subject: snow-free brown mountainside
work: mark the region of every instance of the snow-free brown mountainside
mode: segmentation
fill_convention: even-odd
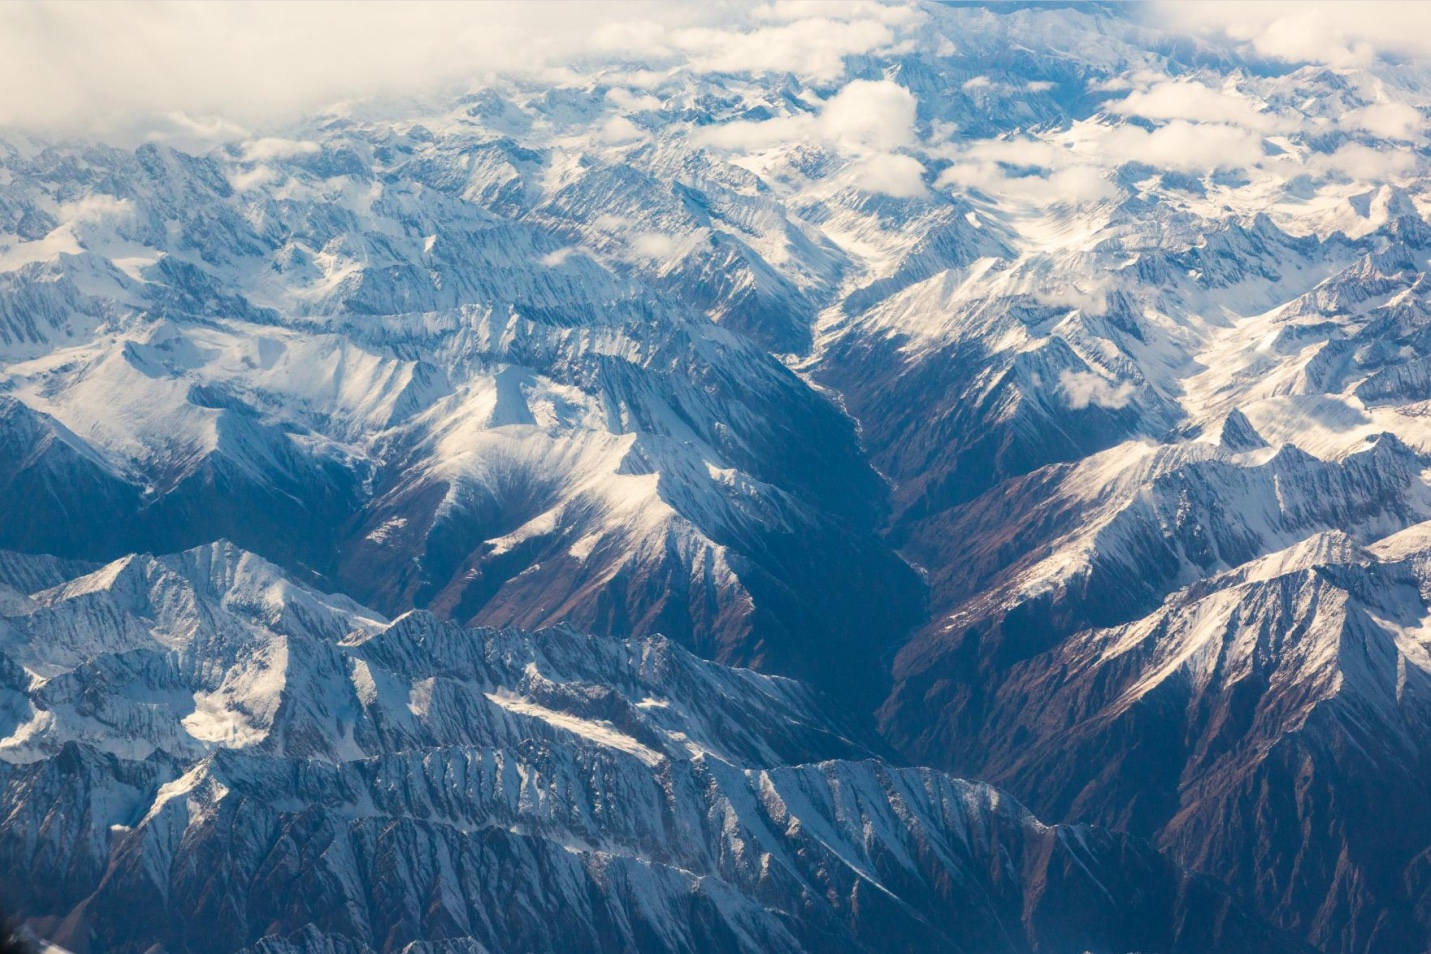
[[[17,903],[36,930],[79,951],[392,951],[460,936],[485,949],[1135,951],[1431,952],[1427,605],[1431,595],[1431,190],[1425,173],[1431,74],[1417,56],[1354,48],[1324,64],[1240,37],[1190,31],[1139,5],[920,3],[758,7],[733,44],[824,30],[849,42],[813,66],[688,55],[693,35],[395,102],[348,103],[297,123],[200,147],[0,135],[0,549],[0,849]]]

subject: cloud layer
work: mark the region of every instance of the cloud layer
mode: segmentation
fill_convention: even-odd
[[[916,14],[906,5],[868,2],[678,3],[649,0],[548,0],[542,3],[336,2],[257,3],[218,0],[202,3],[0,3],[0,126],[42,133],[87,134],[113,139],[159,137],[218,140],[280,125],[343,101],[413,96],[503,72],[537,73],[591,60],[641,61],[657,68],[676,64],[695,71],[787,71],[825,82],[842,76],[845,56],[878,50],[892,41],[895,29]]]
[[[236,187],[251,187],[274,175],[265,163],[317,146],[279,136],[288,123],[326,108],[368,99],[397,101],[479,85],[496,73],[526,73],[553,83],[590,81],[596,66],[608,66],[607,107],[593,123],[594,142],[613,149],[640,148],[657,138],[641,112],[662,106],[652,94],[670,71],[793,74],[802,79],[762,106],[775,118],[690,128],[696,143],[733,154],[757,153],[794,143],[811,143],[842,159],[835,184],[905,198],[925,196],[931,168],[939,173],[935,188],[978,191],[1033,205],[1094,202],[1114,197],[1127,183],[1119,170],[1133,162],[1185,178],[1256,169],[1282,174],[1385,180],[1414,172],[1427,137],[1426,109],[1389,95],[1363,66],[1384,55],[1431,54],[1431,6],[1418,3],[1160,3],[1144,8],[1153,23],[1291,65],[1308,62],[1355,70],[1357,98],[1308,115],[1288,96],[1270,96],[1258,77],[1168,76],[1134,69],[1090,85],[1104,113],[1060,127],[1019,125],[992,139],[966,136],[964,114],[939,112],[949,103],[925,102],[926,126],[916,123],[917,100],[897,71],[846,82],[850,56],[880,56],[926,43],[925,51],[953,57],[956,44],[921,27],[940,16],[910,0],[724,0],[700,5],[663,0],[561,0],[481,3],[407,2],[272,4],[222,0],[206,3],[0,4],[0,127],[45,134],[84,134],[127,144],[155,137],[197,150],[225,141],[242,142]],[[1039,97],[1054,84],[965,74],[950,93],[984,110],[990,97]]]
[[[760,121],[738,121],[701,129],[694,138],[699,144],[736,152],[753,152],[794,142],[810,142],[825,145],[858,160],[851,170],[864,190],[905,198],[917,197],[927,192],[923,180],[925,168],[916,158],[895,151],[916,145],[917,100],[910,91],[892,81],[853,80],[811,112]]]
[[[1173,28],[1226,36],[1247,43],[1260,55],[1290,63],[1315,63],[1344,68],[1367,66],[1379,54],[1425,56],[1431,53],[1431,5],[1415,0],[1306,0],[1294,4],[1280,0],[1248,0],[1194,3],[1163,0],[1156,4],[1156,19]]]

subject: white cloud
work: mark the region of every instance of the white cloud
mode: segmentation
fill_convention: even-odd
[[[1134,390],[1130,383],[1124,382],[1114,385],[1100,375],[1090,372],[1076,372],[1065,370],[1059,374],[1059,387],[1071,409],[1083,409],[1093,405],[1110,409],[1124,408],[1131,400]]]
[[[891,25],[909,23],[919,18],[921,14],[912,6],[875,0],[777,0],[754,9],[753,17],[758,20],[773,20],[788,21],[808,18],[871,19]]]
[[[1122,126],[1108,130],[1100,139],[1099,147],[1105,158],[1117,162],[1141,162],[1162,169],[1191,173],[1207,173],[1220,169],[1243,168],[1257,164],[1263,158],[1262,139],[1248,130],[1231,125],[1175,120],[1150,132],[1135,126]]]
[[[1254,47],[1262,54],[1289,61],[1303,61],[1320,62],[1339,67],[1354,67],[1368,65],[1374,57],[1373,45],[1363,40],[1349,40],[1344,30],[1330,17],[1320,10],[1297,11],[1278,18],[1259,30],[1249,31]]]
[[[644,50],[650,59],[659,59],[671,56],[674,52],[668,40],[669,26],[655,19],[626,20],[618,17],[602,24],[596,28],[591,37],[591,48],[596,51],[614,53],[639,49]]]
[[[1107,309],[1107,294],[1116,284],[1112,279],[1095,275],[1077,283],[1070,283],[1066,279],[1049,283],[1033,289],[1033,298],[1042,304],[1053,307],[1076,309],[1088,315],[1104,314]]]
[[[977,162],[953,165],[940,175],[936,185],[978,190],[992,196],[1043,206],[1062,203],[1081,204],[1112,198],[1118,194],[1118,189],[1098,167],[1086,164],[1074,165],[1040,174],[1010,175],[993,163]]]
[[[832,2],[779,2],[752,7],[744,23],[709,23],[678,28],[655,18],[606,24],[592,35],[596,49],[638,55],[643,59],[671,59],[696,72],[788,72],[818,81],[836,80],[845,73],[845,57],[871,53],[895,44],[897,30],[922,16],[910,3]],[[707,9],[729,15],[742,6],[710,4]]]
[[[1358,181],[1377,181],[1407,174],[1414,170],[1417,164],[1417,158],[1408,151],[1396,149],[1378,149],[1357,143],[1347,143],[1330,154],[1314,154],[1308,158],[1306,165],[1310,172],[1324,174],[1337,174]]]
[[[1374,182],[1410,175],[1420,165],[1416,150],[1348,143],[1331,153],[1298,154],[1297,150],[1268,155],[1262,134],[1242,126],[1219,122],[1196,122],[1178,117],[1151,130],[1132,124],[1110,126],[1098,121],[1079,123],[1053,141],[1023,136],[944,145],[929,151],[952,161],[936,180],[936,186],[978,190],[999,199],[1036,205],[1094,202],[1116,196],[1120,188],[1110,179],[1113,168],[1129,163],[1141,163],[1161,170],[1201,176],[1224,170],[1259,170],[1288,176],[1303,173]],[[1419,113],[1410,107],[1386,104],[1346,113],[1341,122],[1349,128],[1367,130],[1394,139],[1420,140],[1423,121]],[[1163,117],[1173,112],[1176,104],[1183,113],[1201,110],[1208,115],[1234,115],[1233,108],[1213,107],[1202,93],[1183,99],[1161,98]]]
[[[612,71],[605,74],[605,78],[614,83],[639,90],[649,90],[657,87],[669,79],[669,71],[660,71],[649,69],[638,69],[623,71]],[[655,107],[645,104],[639,104],[634,101],[622,107],[629,109],[655,108],[662,104],[658,102]],[[618,94],[622,91],[612,90]]]
[[[1044,196],[1047,200],[1064,200],[1078,203],[1099,201],[1117,196],[1119,191],[1100,169],[1087,165],[1077,165],[1055,172],[1045,180],[1047,184]]]
[[[661,109],[664,104],[659,98],[648,93],[634,94],[628,89],[620,87],[614,87],[607,92],[607,98],[619,109],[626,112],[639,112],[657,110]]]
[[[1273,114],[1259,110],[1252,101],[1231,91],[1216,90],[1197,82],[1169,81],[1158,83],[1145,90],[1135,90],[1126,97],[1109,105],[1108,111],[1124,115],[1133,115],[1155,120],[1185,120],[1235,125],[1258,130],[1269,131],[1286,125]]]
[[[819,129],[824,136],[847,148],[887,151],[913,144],[917,102],[913,94],[895,82],[857,80],[846,85],[826,103],[819,116]]]
[[[978,190],[992,196],[1040,206],[1063,203],[1076,204],[1095,202],[1117,196],[1118,188],[1108,179],[1101,155],[1082,155],[1065,146],[1024,136],[1015,138],[982,140],[941,150],[941,154],[955,161],[938,178],[936,186]]]
[[[243,159],[252,162],[261,162],[276,159],[290,158],[297,155],[317,153],[321,147],[315,142],[276,138],[262,138],[242,144]]]
[[[915,158],[894,151],[915,145],[917,100],[910,91],[891,81],[853,80],[823,103],[818,113],[780,117],[758,122],[738,121],[697,130],[693,138],[697,143],[720,149],[753,153],[777,145],[803,141],[824,143],[858,160],[848,171],[861,190],[907,198],[922,196],[927,191],[923,182],[924,166]]]
[[[976,76],[959,84],[959,88],[968,93],[972,93],[976,90],[1000,90],[1011,93],[1045,93],[1059,85],[1045,80],[1030,80],[1026,83],[996,83],[987,76]]]
[[[228,177],[231,186],[238,192],[246,192],[279,180],[280,176],[273,167],[266,165],[258,165],[250,169],[239,169],[229,172]]]
[[[887,151],[913,144],[915,139],[914,130],[917,101],[911,92],[891,81],[873,81],[857,80],[845,85],[839,92],[824,103],[818,114],[803,114],[756,122],[738,121],[701,129],[695,134],[696,141],[713,147],[741,151],[755,151],[782,143],[804,140],[825,142],[850,152],[862,153]]]
[[[1408,140],[1420,138],[1426,122],[1419,110],[1407,104],[1389,102],[1376,104],[1348,112],[1341,117],[1341,124],[1349,129],[1365,131],[1382,138]]]
[[[693,137],[697,143],[715,148],[741,152],[758,151],[786,142],[820,138],[815,117],[808,115],[799,115],[756,122],[748,121],[737,121],[698,129]]]
[[[648,78],[668,69],[793,72],[809,80],[830,81],[843,75],[845,57],[885,49],[922,16],[909,3],[770,4],[753,7],[745,3],[692,4],[641,0],[561,0],[460,4],[421,0],[359,3],[111,3],[62,5],[36,2],[0,4],[0,125],[36,132],[79,133],[121,141],[161,138],[187,142],[236,140],[343,102],[421,95],[451,87],[466,88],[498,72],[546,73],[577,62],[646,63]]]
[[[630,244],[633,251],[642,256],[658,259],[670,258],[677,248],[677,242],[673,237],[661,233],[649,232],[636,233],[631,239]]]
[[[546,254],[539,259],[540,264],[546,267],[551,268],[558,267],[568,260],[578,250],[572,247],[564,247]]]
[[[621,231],[634,224],[634,220],[629,217],[607,213],[603,213],[590,223],[597,229],[605,231]]]
[[[229,138],[235,128],[291,120],[338,101],[371,96],[410,94],[489,70],[533,68],[587,50],[596,27],[613,17],[692,19],[682,8],[640,3],[447,4],[374,2],[360,5],[237,3],[156,4],[119,2],[90,5],[0,4],[0,125],[144,137],[161,117],[182,116],[190,123],[208,124],[216,137]]]
[[[144,138],[174,142],[204,144],[247,137],[248,132],[243,126],[222,116],[214,115],[193,117],[181,110],[175,110],[163,116],[149,120],[144,131]]]
[[[898,154],[875,154],[857,163],[851,170],[851,175],[856,179],[863,190],[902,198],[918,198],[927,193],[923,178],[926,170],[919,161],[910,156]]]
[[[1126,73],[1088,83],[1087,88],[1091,91],[1106,91],[1111,92],[1138,89],[1145,90],[1156,84],[1167,80],[1167,76],[1160,72],[1144,69],[1138,69]]]
[[[699,72],[791,72],[818,80],[832,80],[844,75],[844,58],[850,55],[868,53],[891,44],[895,36],[885,23],[869,20],[843,22],[827,19],[807,19],[739,34],[720,29],[696,28],[678,31],[670,36],[674,46],[688,54],[690,67]]]
[[[1353,3],[1334,0],[1305,0],[1295,4],[1274,0],[1193,3],[1164,0],[1154,6],[1168,26],[1210,34],[1221,34],[1249,45],[1262,55],[1291,62],[1310,62],[1345,68],[1364,66],[1380,53],[1426,56],[1431,53],[1431,5],[1411,0],[1359,0]]]
[[[1068,149],[1045,140],[1026,137],[977,140],[955,150],[953,155],[967,157],[981,161],[1028,167],[1060,168],[1075,160],[1073,153]]]
[[[130,200],[103,193],[94,193],[80,199],[60,204],[58,211],[60,220],[78,223],[90,223],[127,215],[133,212],[134,206]]]
[[[980,75],[972,78],[961,84],[961,89],[968,92],[984,89],[991,89],[1015,93],[1030,92],[1036,93],[1045,91],[1055,88],[1058,84],[1048,81],[1033,81],[1017,84],[993,81],[988,76]]]
[[[599,138],[606,143],[616,145],[633,143],[647,138],[647,134],[628,119],[622,116],[612,116],[604,123],[599,132]]]
[[[135,207],[132,201],[103,193],[92,193],[84,197],[60,204],[56,210],[58,219],[63,223],[63,227],[83,245],[106,236],[112,237],[124,230],[124,226],[132,221]]]

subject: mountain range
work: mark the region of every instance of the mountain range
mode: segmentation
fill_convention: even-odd
[[[80,954],[518,951],[1405,952],[1431,949],[1431,655],[1431,194],[1424,168],[1431,74],[1415,56],[1315,62],[1162,22],[1134,5],[926,3],[766,11],[741,43],[825,22],[884,31],[825,71],[605,51],[553,73],[500,73],[458,92],[336,107],[289,126],[203,146],[0,135],[0,893],[35,933]]]

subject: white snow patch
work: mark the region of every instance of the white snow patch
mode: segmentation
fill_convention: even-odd
[[[408,522],[407,517],[391,517],[364,537],[366,540],[376,543],[384,543],[396,532],[406,527]]]
[[[535,718],[583,737],[597,744],[620,750],[636,757],[648,765],[656,765],[663,761],[665,757],[615,728],[610,722],[590,720],[549,709],[524,697],[518,696],[505,689],[499,689],[496,693],[485,693],[488,700],[508,711]]]

